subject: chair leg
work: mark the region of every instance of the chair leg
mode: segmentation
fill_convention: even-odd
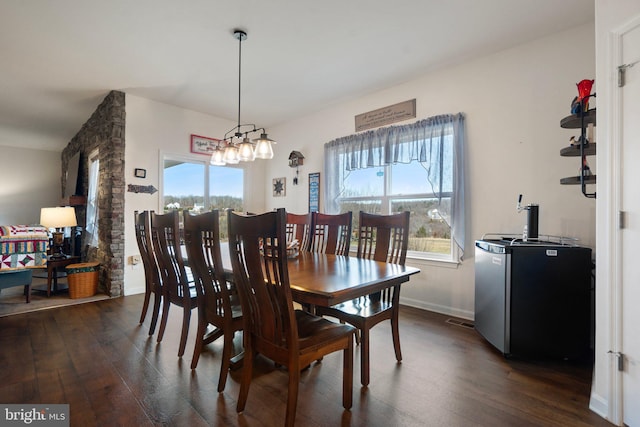
[[[247,401],[249,389],[252,378],[252,371],[254,360],[255,354],[252,348],[245,348],[245,359],[243,365],[243,369],[239,393],[236,410],[239,413],[243,412]]]
[[[162,298],[160,293],[155,293],[154,296],[154,302],[152,316],[149,328],[149,335],[153,335],[154,332],[156,327],[158,318],[159,317],[161,302],[162,302]]]
[[[285,426],[292,427],[294,426],[297,406],[298,391],[300,379],[300,370],[298,366],[292,367],[290,364],[289,369],[289,376],[288,393],[286,413]]]
[[[402,361],[402,357],[400,345],[399,328],[398,310],[395,307],[394,313],[391,319],[391,323],[393,343],[396,357],[397,361],[400,362]]]
[[[222,359],[217,391],[219,392],[223,392],[225,388],[227,378],[231,363],[231,355],[233,347],[233,341],[234,333],[230,331],[225,331],[223,337],[224,342],[223,345]]]
[[[350,409],[352,406],[353,382],[353,337],[350,337],[349,340],[348,347],[344,350],[343,355],[343,407],[346,409]]]
[[[188,336],[189,328],[191,313],[191,308],[186,305],[183,309],[183,319],[181,336],[178,354],[178,357],[182,357],[184,354],[187,340]]]
[[[204,319],[202,314],[198,313],[198,326],[195,343],[194,350],[191,363],[191,369],[196,369],[199,359],[201,353],[203,348],[203,339],[206,331],[207,323]]]
[[[162,317],[161,319],[159,332],[157,337],[157,341],[159,344],[162,340],[165,331],[169,313],[170,305],[170,303],[168,297],[163,297],[163,304]]]
[[[364,387],[368,386],[370,379],[369,351],[369,329],[365,328],[360,330],[361,344],[361,383]]]
[[[151,293],[148,289],[145,292],[144,300],[142,308],[142,310],[139,322],[141,324],[143,323],[146,317],[147,312],[149,305]]]

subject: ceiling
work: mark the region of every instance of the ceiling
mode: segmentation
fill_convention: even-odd
[[[269,127],[415,78],[433,70],[483,56],[575,26],[594,21],[594,0],[269,0],[108,0],[3,0],[0,12],[0,145],[61,151],[109,91],[115,89],[138,96],[236,121],[238,108],[238,41],[232,36],[234,28],[244,29],[249,36],[242,44],[242,121]]]

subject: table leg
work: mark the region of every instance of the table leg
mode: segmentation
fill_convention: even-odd
[[[50,266],[47,266],[47,297],[50,297],[51,295],[52,283],[52,277],[55,270],[56,269]]]

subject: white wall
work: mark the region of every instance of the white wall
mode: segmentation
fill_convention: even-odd
[[[62,198],[60,177],[61,173],[61,152],[3,146],[0,149],[0,169],[3,183],[0,187],[0,225],[11,225],[22,224],[29,225],[38,223],[40,216],[40,207],[58,206]]]
[[[222,138],[227,131],[235,126],[234,122],[164,104],[127,94],[126,99],[126,112],[127,118],[125,134],[125,156],[126,184],[145,185],[154,185],[159,191],[153,195],[129,192],[125,193],[125,255],[124,294],[128,295],[144,291],[144,273],[142,265],[132,266],[129,261],[131,255],[139,254],[134,229],[134,211],[151,210],[163,212],[160,200],[162,171],[160,163],[162,154],[180,155],[193,159],[202,160],[204,156],[190,153],[190,135],[194,134],[216,138]],[[258,185],[259,191],[245,191],[246,210],[262,210],[264,205],[264,196],[261,191],[262,187]],[[261,181],[264,174],[262,161],[257,161],[247,166],[246,172],[248,188],[255,188],[251,183]],[[145,179],[134,177],[134,168],[146,169],[147,174]]]
[[[474,290],[473,241],[488,232],[520,233],[526,221],[526,213],[518,214],[515,209],[518,194],[524,194],[523,203],[540,203],[540,233],[578,237],[584,245],[595,247],[595,202],[582,196],[578,186],[561,186],[558,181],[563,177],[577,175],[580,160],[559,156],[559,152],[577,132],[559,128],[560,119],[570,114],[571,100],[577,95],[576,82],[595,77],[594,24],[579,27],[477,60],[428,74],[421,78],[290,122],[270,130],[277,142],[275,159],[268,163],[264,190],[267,194],[266,209],[282,207],[301,214],[308,211],[308,173],[322,171],[324,144],[332,139],[354,133],[354,115],[410,99],[417,98],[417,120],[439,114],[463,112],[466,116],[468,177],[467,195],[467,250],[464,262],[455,269],[448,265],[417,262],[407,262],[422,269],[422,273],[412,279],[402,292],[404,303],[473,319]],[[291,182],[296,170],[286,167],[290,150],[300,150],[305,156],[300,185],[294,187]],[[271,178],[287,177],[287,195],[283,198],[271,197]]]
[[[636,0],[596,0],[596,58],[597,62],[596,79],[596,88],[601,109],[598,114],[597,136],[603,143],[598,147],[597,166],[599,171],[598,178],[597,221],[597,242],[598,252],[596,260],[596,339],[594,375],[591,395],[590,408],[612,422],[621,423],[620,414],[621,396],[616,395],[619,385],[616,381],[617,374],[615,364],[615,358],[607,351],[619,349],[614,326],[618,315],[613,296],[616,291],[615,285],[619,280],[617,273],[616,222],[617,206],[616,194],[619,185],[615,180],[616,175],[615,141],[612,137],[616,131],[611,120],[611,112],[614,107],[613,91],[616,90],[617,77],[613,60],[613,34],[618,32],[620,28],[640,14],[640,2]]]

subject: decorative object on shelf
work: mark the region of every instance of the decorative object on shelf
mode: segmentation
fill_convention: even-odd
[[[596,95],[591,95],[591,91],[594,81],[595,80],[591,80],[585,79],[576,84],[578,91],[578,96],[573,99],[571,106],[571,114],[578,114],[589,111],[589,98]]]
[[[293,185],[297,185],[298,183],[299,170],[299,166],[303,165],[304,156],[303,156],[301,152],[297,151],[292,151],[289,156],[289,166],[293,168],[294,166],[296,169],[296,175],[293,180]]]
[[[274,178],[272,182],[273,190],[273,197],[284,197],[286,194],[286,178],[282,177],[283,178]]]
[[[581,168],[579,170],[579,174],[581,173],[584,177],[588,177],[592,175],[592,173],[586,158],[586,156],[583,156],[582,158],[583,160]]]
[[[45,227],[49,228],[53,228],[56,230],[52,234],[53,245],[51,258],[56,259],[66,258],[68,256],[63,253],[64,235],[63,229],[66,227],[73,227],[77,226],[77,222],[75,214],[75,209],[72,207],[50,207],[41,209],[40,224]]]
[[[263,159],[272,159],[274,155],[272,145],[276,142],[268,137],[265,128],[257,128],[255,124],[241,124],[241,77],[242,41],[247,40],[247,32],[235,28],[233,35],[239,42],[238,71],[238,115],[237,126],[228,131],[213,149],[211,160],[212,165],[238,164],[241,161],[253,162],[256,158]],[[260,137],[252,140],[249,139],[249,135],[261,130]],[[238,142],[233,140],[237,138]]]
[[[320,172],[314,173],[309,173],[309,212],[319,212],[320,188]]]
[[[136,168],[134,170],[134,176],[138,178],[146,178],[146,169]]]

